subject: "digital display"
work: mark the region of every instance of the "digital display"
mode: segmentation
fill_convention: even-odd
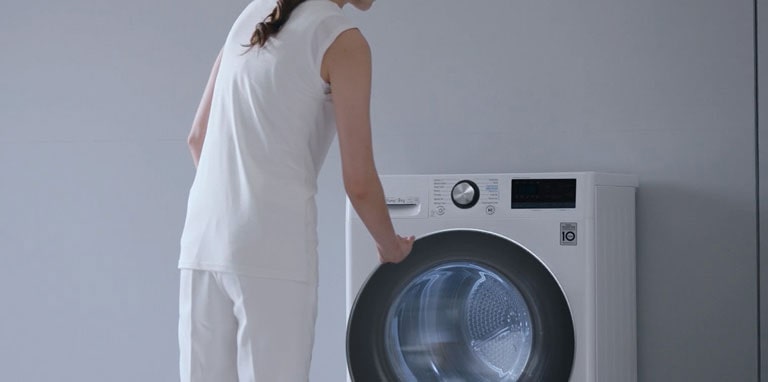
[[[513,179],[511,185],[511,209],[544,209],[549,208],[553,209],[572,208],[576,208],[576,179]]]

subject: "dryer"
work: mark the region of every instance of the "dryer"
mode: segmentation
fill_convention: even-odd
[[[586,172],[548,173],[416,175],[382,176],[382,183],[396,232],[417,237],[412,254],[400,264],[379,265],[375,244],[348,201],[346,235],[347,348],[348,378],[356,382],[395,381],[518,381],[627,382],[636,381],[635,195],[639,180],[633,175]]]

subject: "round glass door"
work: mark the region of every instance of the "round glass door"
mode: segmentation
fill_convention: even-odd
[[[532,319],[528,306],[519,290],[509,281],[488,268],[468,262],[456,262],[446,264],[429,270],[419,275],[402,289],[391,308],[385,322],[385,334],[384,343],[388,360],[399,380],[413,382],[429,380],[454,381],[517,381],[523,372],[530,358],[533,341]]]
[[[566,298],[555,277],[533,254],[513,241],[491,233],[473,230],[454,230],[435,233],[417,240],[410,255],[402,263],[381,265],[370,276],[360,290],[350,313],[347,330],[347,359],[350,376],[353,382],[525,382],[531,381],[568,382],[572,368],[575,345],[573,321]]]

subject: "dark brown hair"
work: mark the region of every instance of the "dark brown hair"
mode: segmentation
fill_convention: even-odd
[[[261,22],[257,24],[249,43],[243,46],[250,49],[256,46],[263,47],[268,39],[279,32],[282,27],[287,21],[292,11],[300,4],[307,0],[277,0],[277,4],[271,13]]]

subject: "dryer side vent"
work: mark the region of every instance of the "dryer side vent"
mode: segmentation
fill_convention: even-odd
[[[637,381],[636,299],[635,234],[635,187],[596,186],[595,203],[595,306],[596,381],[601,382],[625,381],[630,382]]]

